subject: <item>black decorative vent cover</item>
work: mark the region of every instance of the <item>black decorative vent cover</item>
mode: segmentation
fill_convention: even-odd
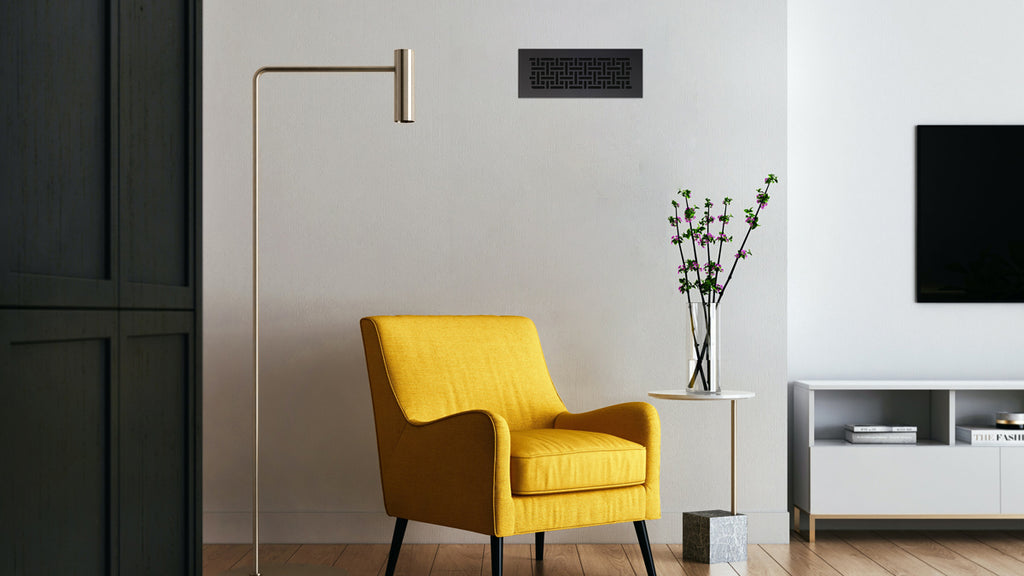
[[[519,49],[519,98],[642,98],[643,86],[642,75],[643,49]]]

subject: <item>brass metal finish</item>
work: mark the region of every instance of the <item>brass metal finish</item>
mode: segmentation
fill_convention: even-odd
[[[732,428],[731,433],[731,514],[737,515],[737,412],[738,400],[731,400],[731,424]]]
[[[1024,413],[1004,412],[998,412],[996,415],[996,424],[998,428],[1008,429],[1012,430],[1019,429],[1024,429]]]
[[[399,49],[395,51],[395,64],[394,68],[395,74],[395,112],[394,121],[404,123],[414,122],[415,113],[414,100],[414,54],[412,49]]]
[[[411,123],[414,119],[413,98],[413,51],[409,49],[395,50],[395,66],[271,66],[259,68],[252,76],[252,200],[253,226],[252,238],[253,250],[253,266],[252,270],[253,296],[252,304],[253,316],[253,541],[253,576],[261,576],[259,568],[259,361],[259,173],[259,81],[264,75],[272,73],[360,73],[395,72],[395,122]],[[273,574],[314,573],[325,573],[323,568],[294,566],[280,573],[276,567]]]
[[[733,390],[719,390],[716,394],[698,393],[688,389],[649,391],[648,396],[656,398],[671,400],[706,401],[721,401],[728,400],[731,404],[730,465],[731,479],[731,514],[738,515],[738,465],[737,461],[738,429],[738,400],[755,397],[755,392]]]
[[[1024,520],[1024,514],[863,514],[812,514],[794,505],[794,531],[800,534],[800,515],[802,511],[808,517],[808,542],[814,542],[816,529],[814,522],[818,519],[873,520]]]

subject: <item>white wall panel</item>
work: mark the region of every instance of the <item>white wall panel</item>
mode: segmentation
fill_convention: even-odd
[[[204,412],[206,541],[246,541],[251,492],[250,80],[253,70],[269,64],[387,65],[399,46],[416,49],[416,124],[392,125],[391,79],[385,75],[267,78],[261,89],[263,194],[261,311],[262,493],[267,533],[281,541],[342,541],[388,541],[392,524],[384,520],[370,402],[357,320],[369,314],[493,313],[529,315],[537,323],[553,380],[572,411],[647,398],[646,391],[682,386],[685,302],[676,291],[676,261],[666,219],[678,187],[747,205],[768,171],[782,179],[751,245],[755,255],[737,273],[722,317],[726,385],[758,392],[740,408],[740,510],[751,514],[751,541],[786,541],[786,294],[786,7],[784,1],[692,2],[540,1],[366,2],[224,0],[206,3],[204,17]],[[691,406],[655,400],[663,421],[662,520],[650,524],[654,541],[679,541],[681,511],[729,506],[729,406]],[[643,99],[525,100],[517,99],[518,48],[643,48],[645,93]],[[572,540],[633,539],[627,531],[564,533]],[[434,530],[426,538],[450,542],[451,533]],[[325,514],[341,519],[336,529],[319,521]]]

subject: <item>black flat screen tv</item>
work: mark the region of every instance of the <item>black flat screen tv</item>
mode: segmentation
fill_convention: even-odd
[[[916,131],[916,301],[924,302],[1024,302],[1024,210],[1021,205],[1024,194],[1024,125],[918,125]]]

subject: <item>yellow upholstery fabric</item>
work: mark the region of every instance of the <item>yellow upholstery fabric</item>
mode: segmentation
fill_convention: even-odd
[[[660,518],[658,483],[660,460],[660,426],[655,408],[645,403],[627,403],[580,414],[568,413],[551,382],[535,327],[528,318],[483,316],[375,316],[360,320],[374,413],[385,507],[391,516],[457,528],[500,537],[582,526]],[[611,451],[628,472],[607,464],[601,469],[576,472],[568,462],[593,460],[597,452],[581,451],[535,458],[550,462],[515,480],[519,489],[542,487],[541,492],[560,490],[549,494],[513,494],[512,444],[536,456],[560,443],[570,445],[579,432],[595,432],[601,435],[584,435],[592,448],[605,443],[623,448]],[[643,452],[642,475],[637,454]],[[598,488],[603,483],[622,487]],[[605,434],[618,438],[598,440]]]
[[[510,432],[510,474],[512,495],[532,495],[620,487],[642,484],[645,478],[646,450],[642,445],[604,433],[559,429],[536,429]]]
[[[645,513],[647,496],[643,486],[521,497],[515,497],[516,534],[529,534],[537,532],[650,519]]]
[[[595,431],[607,433],[644,445],[647,451],[647,461],[644,486],[646,493],[646,519],[660,518],[660,422],[656,409],[650,404],[643,402],[630,402],[606,407],[583,413],[574,413],[564,412],[557,417],[555,423],[555,428]]]
[[[488,410],[502,415],[511,430],[551,427],[555,417],[566,409],[551,382],[535,328],[529,319],[509,317],[450,317],[444,321],[434,317],[406,316],[376,319],[380,337],[386,342],[385,357],[391,386],[408,419],[420,421],[431,421],[444,416],[468,410]]]

